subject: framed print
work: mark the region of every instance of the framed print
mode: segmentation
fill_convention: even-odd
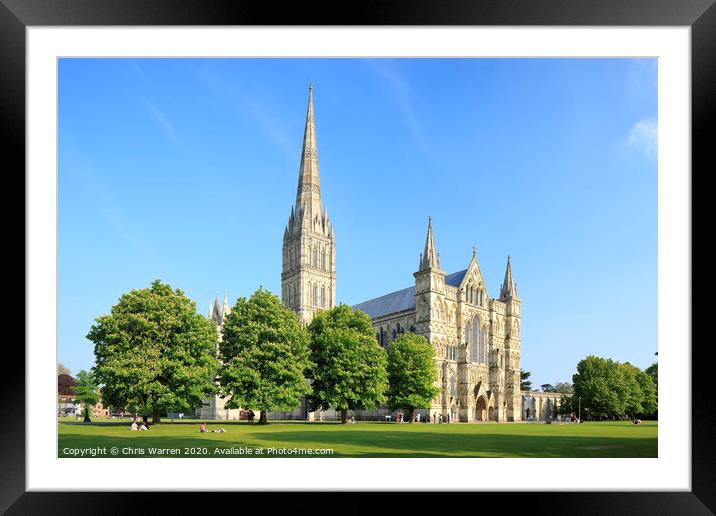
[[[4,79],[0,86],[5,139],[26,171],[26,365],[10,371],[2,394],[17,423],[3,425],[2,509],[12,513],[90,510],[144,502],[150,493],[199,508],[203,498],[182,491],[236,494],[270,491],[404,491],[408,510],[419,492],[480,494],[522,506],[566,513],[660,511],[708,514],[713,510],[713,404],[708,401],[706,347],[692,336],[691,170],[705,167],[706,130],[712,126],[716,11],[710,1],[614,4],[545,2],[529,5],[470,3],[360,4],[349,19],[328,9],[275,10],[245,4],[127,3],[120,9],[106,2],[3,2],[0,11]]]

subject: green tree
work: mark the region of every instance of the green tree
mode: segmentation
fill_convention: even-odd
[[[645,401],[645,411],[646,415],[653,417],[658,417],[658,363],[654,363],[643,371],[650,377],[652,381],[654,391],[653,410],[648,412],[647,407],[652,407],[652,400]],[[645,391],[645,397],[649,396]],[[658,352],[654,354],[658,356]]]
[[[578,412],[577,405],[577,401],[575,400],[575,396],[567,395],[563,394],[560,399],[560,403],[557,412],[558,414],[569,415]]]
[[[229,398],[227,408],[249,407],[260,410],[259,424],[268,424],[267,413],[273,410],[291,410],[300,404],[301,397],[307,395],[311,389],[304,375],[309,365],[308,341],[306,332],[293,311],[284,307],[278,297],[260,287],[249,299],[239,298],[224,323],[220,353],[223,363],[220,376],[222,394]]]
[[[309,326],[311,358],[312,365],[308,373],[312,382],[313,392],[308,399],[309,407],[313,410],[334,407],[341,412],[341,423],[346,423],[348,410],[374,408],[385,401],[384,393],[387,387],[386,352],[376,341],[370,318],[366,313],[354,311],[347,305],[340,305],[329,310],[321,311],[316,314]]]
[[[74,398],[82,404],[82,409],[85,423],[91,422],[90,416],[92,407],[100,400],[97,383],[93,373],[82,370],[77,375],[73,386]]]
[[[57,365],[57,374],[58,376],[62,374],[69,375],[71,374],[69,369],[63,365],[64,364],[58,362]]]
[[[628,363],[617,364],[618,371],[621,377],[618,387],[618,394],[624,401],[624,414],[633,417],[637,414],[643,414],[643,408],[642,404],[643,398],[643,394],[637,378],[641,371],[636,367]]]
[[[412,333],[406,333],[398,336],[390,345],[387,352],[387,370],[389,386],[387,392],[388,403],[391,409],[404,408],[409,410],[409,418],[411,423],[414,419],[415,409],[429,407],[432,399],[441,391],[435,384],[437,380],[437,372],[435,364],[435,350],[425,337],[416,335]]]
[[[572,394],[573,392],[573,387],[571,383],[567,382],[557,382],[554,386],[554,392],[565,394]]]
[[[532,388],[532,383],[529,379],[531,372],[522,370],[520,370],[520,379],[521,377],[520,390],[523,391],[530,391]]]
[[[123,294],[109,315],[99,316],[87,336],[95,345],[96,364],[93,369],[98,382],[102,385],[102,397],[109,405],[151,412],[155,423],[160,423],[161,412],[188,410],[202,405],[202,400],[214,394],[215,388],[214,381],[219,363],[216,355],[217,337],[215,324],[196,312],[196,305],[180,290],[176,290],[156,279],[150,287]]]
[[[640,414],[646,416],[655,416],[658,410],[657,391],[656,386],[655,386],[651,375],[645,371],[640,371],[637,375],[636,379],[642,393],[642,410]]]
[[[621,398],[619,393],[624,390],[623,381],[623,375],[619,373],[618,364],[612,360],[593,356],[589,356],[577,363],[577,373],[573,374],[574,399],[581,399],[582,412],[597,418],[607,417],[624,414],[626,407],[625,400]]]
[[[540,387],[543,392],[555,392],[554,388],[552,384],[542,384]]]
[[[651,378],[654,386],[658,391],[658,363],[655,363],[650,366],[643,371],[648,374]]]

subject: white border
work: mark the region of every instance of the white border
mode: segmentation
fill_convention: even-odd
[[[269,28],[214,27],[210,28],[56,28],[32,27],[27,29],[27,196],[27,403],[27,490],[237,490],[288,489],[529,490],[690,490],[691,353],[690,314],[690,28],[663,28]],[[659,302],[660,422],[658,459],[329,459],[242,459],[241,468],[235,460],[195,459],[57,459],[55,410],[56,274],[56,112],[56,60],[58,56],[349,56],[574,57],[659,56],[659,102]]]

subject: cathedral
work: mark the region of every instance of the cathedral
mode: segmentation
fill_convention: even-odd
[[[418,270],[413,273],[415,285],[356,305],[354,309],[363,311],[371,317],[378,342],[385,347],[399,334],[408,331],[425,336],[435,349],[439,384],[442,390],[423,415],[449,414],[452,421],[517,421],[521,419],[520,362],[520,304],[509,258],[499,298],[490,298],[474,249],[472,258],[466,269],[448,275],[441,268],[431,221],[429,221],[424,249],[420,257]],[[322,205],[312,88],[310,86],[296,198],[283,237],[282,298],[284,304],[295,311],[302,323],[309,323],[315,311],[335,306],[336,281],[335,254],[335,234],[327,212]]]
[[[498,297],[490,298],[473,246],[472,258],[465,269],[449,274],[442,270],[430,218],[425,243],[411,286],[352,306],[370,315],[378,343],[386,348],[396,336],[407,331],[424,336],[434,346],[440,392],[424,410],[419,411],[423,418],[442,415],[452,421],[519,421],[523,419],[523,394],[520,390],[520,344],[521,304],[508,255],[505,274]],[[336,306],[335,233],[321,196],[312,85],[310,85],[295,203],[290,212],[283,236],[281,284],[281,298],[284,305],[294,311],[303,324],[309,324],[316,311]],[[201,412],[206,418],[238,419],[237,411],[224,409],[222,400],[216,396]],[[271,419],[331,419],[336,416],[330,410],[319,415],[308,412],[304,403],[291,413],[270,414]],[[226,298],[222,305],[217,297],[209,311],[209,317],[216,322],[219,332],[229,308]],[[386,406],[376,410],[356,411],[356,419],[379,419],[391,413]]]

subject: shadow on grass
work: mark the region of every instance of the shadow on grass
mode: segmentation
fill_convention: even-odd
[[[180,448],[184,457],[197,456],[183,453],[185,448],[207,448],[209,452],[202,457],[238,457],[250,455],[215,454],[214,449],[235,447],[264,448],[326,448],[335,450],[333,455],[309,458],[348,457],[401,457],[405,458],[460,457],[577,458],[625,458],[658,457],[657,437],[642,436],[626,437],[598,436],[532,435],[445,433],[419,431],[407,432],[387,428],[372,432],[363,432],[344,427],[341,431],[322,431],[281,429],[274,430],[265,425],[260,432],[238,435],[209,433],[192,436],[164,434],[158,435],[129,433],[125,435],[103,435],[64,433],[59,436],[60,457],[64,457],[63,448],[84,448],[92,446],[151,448]],[[283,454],[279,455],[262,455],[266,457],[308,457],[302,454]],[[141,457],[148,455],[130,455]]]

